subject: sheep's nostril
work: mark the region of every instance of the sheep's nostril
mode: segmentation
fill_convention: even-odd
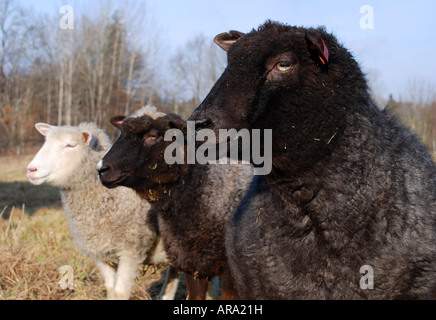
[[[102,165],[98,168],[98,172],[100,176],[102,176],[106,174],[107,172],[111,170],[111,166],[109,165]]]
[[[33,167],[28,167],[27,170],[27,174],[31,174],[38,171],[38,169]]]
[[[195,130],[198,131],[202,129],[209,128],[212,126],[212,121],[210,119],[206,118],[207,119],[197,120],[195,122]]]
[[[96,168],[98,172],[100,177],[107,173],[112,169],[112,166],[110,164],[106,163],[103,162],[103,159],[101,159],[98,163],[96,167]]]

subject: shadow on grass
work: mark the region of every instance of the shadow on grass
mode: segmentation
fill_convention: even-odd
[[[44,185],[36,186],[26,182],[0,182],[0,213],[5,210],[2,216],[4,218],[8,218],[13,207],[21,211],[24,203],[26,213],[30,215],[36,212],[39,208],[44,207],[61,206],[61,200],[59,190],[55,187]]]

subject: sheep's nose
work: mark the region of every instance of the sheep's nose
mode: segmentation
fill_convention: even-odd
[[[110,171],[111,171],[112,167],[110,164],[107,164],[99,163],[97,167],[97,171],[98,171],[100,177],[104,176],[106,174]]]
[[[33,174],[34,173],[38,171],[39,170],[35,167],[27,167],[27,174],[28,176]]]
[[[196,131],[198,131],[202,129],[210,128],[212,125],[212,121],[208,118],[204,118],[206,119],[196,120],[195,123],[195,127]]]

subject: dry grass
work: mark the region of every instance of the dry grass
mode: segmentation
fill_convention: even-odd
[[[8,219],[0,219],[0,299],[44,299],[56,300],[61,299],[105,299],[106,295],[102,279],[92,260],[83,256],[74,246],[70,237],[68,227],[61,208],[40,209],[31,216],[24,211],[13,208]],[[137,279],[137,284],[134,288],[131,299],[147,299],[156,298],[160,288],[161,276],[161,270],[156,271],[151,268]],[[61,289],[60,282],[64,275],[60,272],[60,268],[65,265],[71,266],[73,270],[73,290]]]
[[[66,220],[63,213],[57,189],[46,186],[33,186],[26,182],[25,171],[26,166],[33,156],[9,156],[0,158],[0,299],[28,299],[35,300],[48,299],[53,300],[66,299],[71,300],[106,299],[106,294],[104,284],[101,276],[91,259],[84,257],[73,245]],[[161,286],[163,270],[154,270],[150,268],[138,278],[130,299],[145,299],[156,298]],[[66,275],[60,272],[60,268],[65,265],[71,266],[73,270],[73,289],[61,289],[60,281]],[[183,299],[185,294],[183,287],[178,292],[177,298]]]
[[[30,155],[14,156],[0,156],[0,181],[5,182],[16,182],[18,181],[23,182],[27,182],[26,175],[26,168],[28,164],[33,158],[35,154],[28,154]]]

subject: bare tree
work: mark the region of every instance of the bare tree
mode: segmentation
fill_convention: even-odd
[[[436,99],[436,86],[432,83],[426,79],[420,78],[413,78],[408,80],[407,87],[404,91],[406,93],[399,99],[413,103],[413,105],[417,107],[417,106],[426,107],[432,104]]]
[[[152,104],[153,97],[159,85],[158,74],[157,68],[160,64],[160,58],[159,54],[162,46],[161,46],[159,34],[160,32],[157,21],[144,4],[133,1],[126,1],[127,5],[120,9],[120,14],[125,18],[126,32],[126,44],[129,49],[126,53],[129,66],[127,80],[127,99],[124,112],[127,112],[130,108],[130,103],[135,102],[141,104]]]
[[[1,0],[0,3],[0,108],[0,125],[9,143],[14,142],[18,143],[23,141],[24,133],[24,124],[22,123],[30,106],[30,93],[29,88],[32,87],[32,77],[25,76],[30,70],[32,64],[31,60],[35,27],[33,19],[25,17],[24,10],[14,0]],[[18,153],[21,148],[17,148]]]
[[[383,108],[387,105],[388,101],[386,95],[386,87],[382,80],[381,79],[381,74],[380,70],[372,68],[371,68],[366,71],[366,76],[368,80],[371,93],[372,97],[375,101],[379,107]]]
[[[89,17],[83,13],[77,42],[81,45],[77,46],[77,65],[75,89],[87,97],[83,104],[89,108],[88,117],[101,124],[107,117],[107,110],[114,103],[120,112],[128,113],[133,102],[144,100],[148,91],[148,96],[152,95],[154,79],[153,67],[156,66],[157,57],[155,53],[159,43],[149,43],[141,39],[154,39],[153,32],[153,24],[146,20],[144,3],[134,2],[124,2],[122,6],[117,7],[108,2],[100,9],[91,12],[98,12],[98,16]],[[121,104],[125,106],[120,109]]]
[[[390,109],[409,127],[416,133],[427,146],[431,152],[436,151],[436,87],[430,82],[428,80],[415,78],[408,81],[407,87],[404,89],[399,102],[394,101],[392,97],[390,99]]]
[[[223,71],[225,67],[225,53],[220,49],[211,41],[202,34],[199,34],[186,44],[183,48],[179,48],[171,60],[171,71],[173,76],[170,93],[173,98],[178,110],[180,100],[189,101],[187,107],[190,109],[195,108],[205,97],[211,88]]]
[[[157,32],[157,25],[141,1],[126,1],[121,4],[114,1],[103,1],[74,4],[74,30],[59,28],[59,9],[52,15],[38,15],[29,10],[24,10],[15,0],[0,0],[0,134],[3,146],[10,143],[21,144],[29,131],[33,133],[33,122],[41,120],[60,124],[76,124],[80,121],[94,121],[101,125],[107,124],[108,114],[123,112],[128,113],[139,104],[151,102],[159,85],[157,78],[158,72],[160,43],[158,37],[153,33]]]
[[[179,52],[173,56],[170,61],[170,66],[172,78],[171,83],[166,90],[173,99],[174,106],[173,112],[177,114],[179,113],[179,102],[180,98],[183,94],[182,90],[186,84],[183,82],[186,70],[183,61],[183,52]]]

